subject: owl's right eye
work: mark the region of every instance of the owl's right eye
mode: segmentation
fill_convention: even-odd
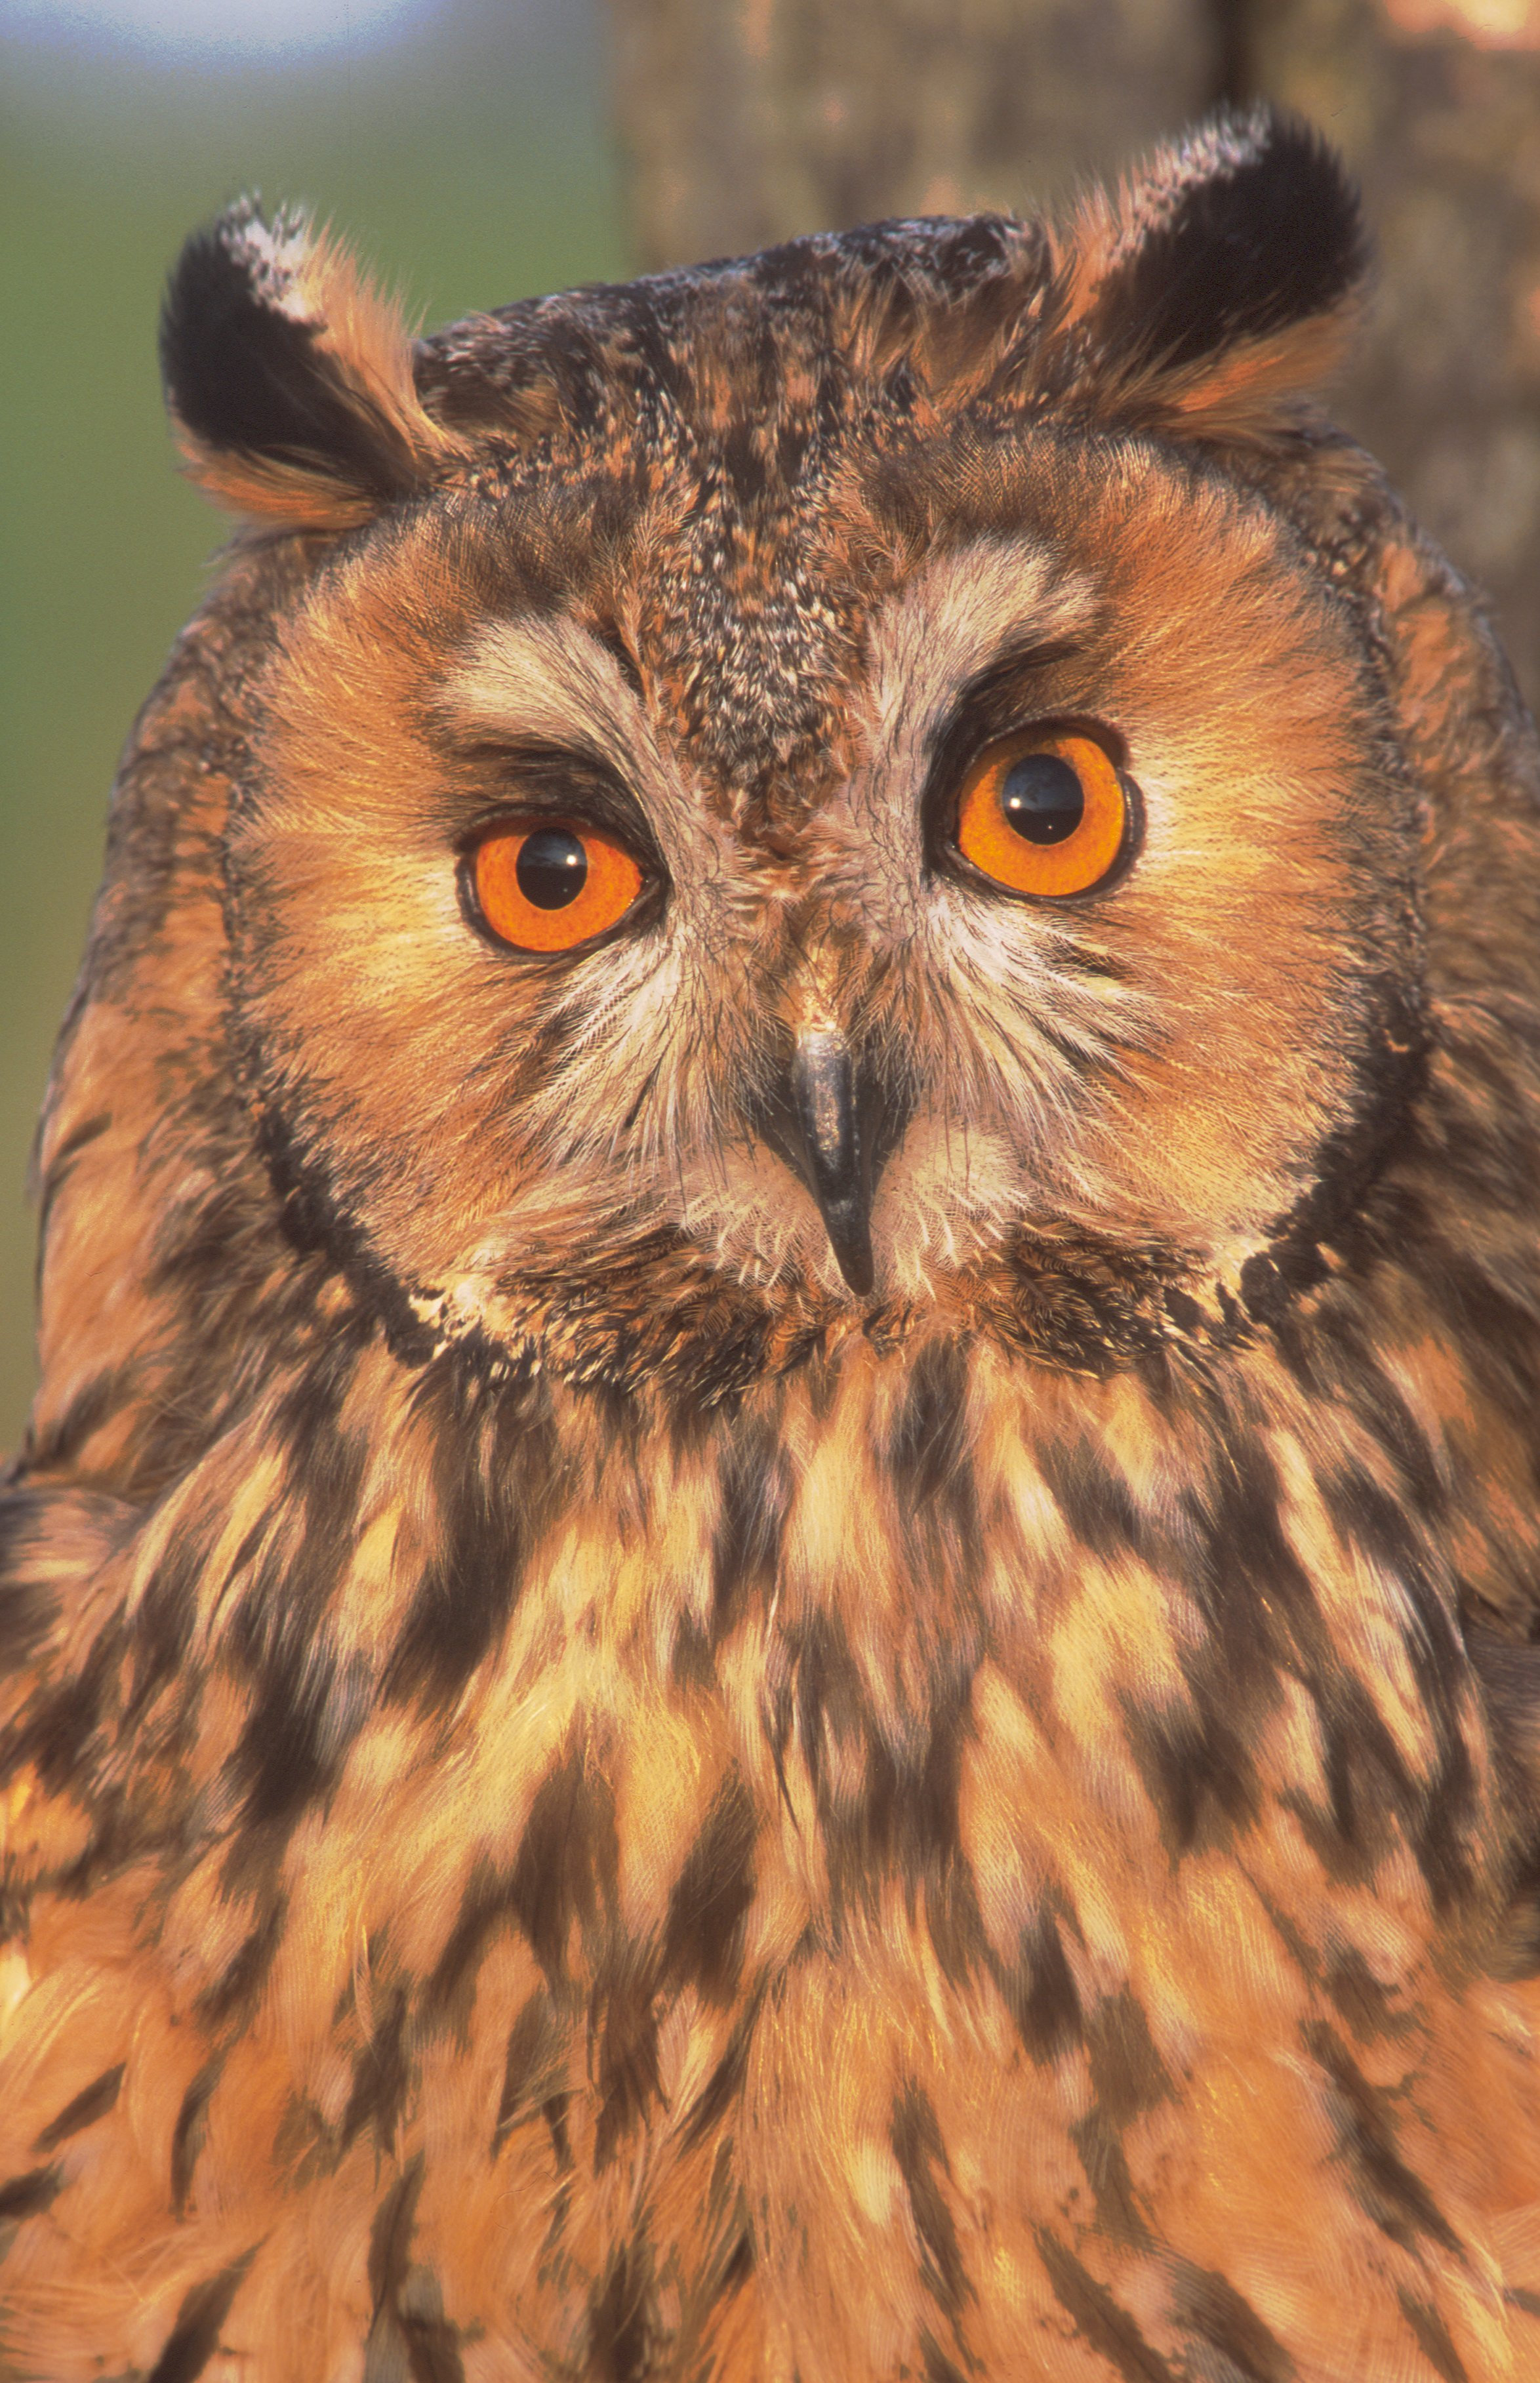
[[[564,819],[501,822],[480,840],[469,862],[470,888],[480,921],[501,942],[518,950],[551,953],[575,948],[615,926],[632,907],[643,886],[643,870],[625,846],[589,824]]]
[[[1128,784],[1103,745],[1082,733],[1045,726],[994,740],[979,755],[963,782],[956,816],[955,848],[982,875],[1011,893],[1056,899],[1090,891],[1109,879],[1127,851],[1132,822]]]

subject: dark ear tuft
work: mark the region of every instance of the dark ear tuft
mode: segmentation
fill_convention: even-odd
[[[1199,129],[1174,153],[1164,153],[1137,187],[1117,260],[1099,290],[1090,326],[1103,346],[1167,368],[1179,368],[1238,339],[1259,339],[1335,308],[1358,286],[1368,262],[1358,199],[1338,159],[1312,128],[1263,108],[1245,117],[1219,116]]]
[[[254,201],[243,200],[187,241],[167,287],[161,325],[161,361],[167,399],[193,473],[217,500],[239,512],[278,516],[299,525],[339,525],[366,516],[420,484],[451,444],[420,405],[412,378],[410,340],[400,315],[367,285],[346,251],[313,232],[304,216],[286,210],[266,225]]]
[[[1136,410],[1181,414],[1189,428],[1235,436],[1276,421],[1279,400],[1320,379],[1334,365],[1352,329],[1369,258],[1357,194],[1338,157],[1312,128],[1263,105],[1242,117],[1223,111],[1152,158],[1112,200],[1099,193],[1084,205],[1071,231],[1070,313],[1092,361],[1089,371],[1104,396],[1134,401]]]

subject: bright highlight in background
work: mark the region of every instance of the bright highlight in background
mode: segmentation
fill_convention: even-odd
[[[352,47],[400,30],[425,12],[425,0],[0,0],[0,33],[53,41],[123,44],[169,61],[259,61]]]
[[[1540,0],[1385,0],[1386,14],[1394,31],[1418,40],[1445,31],[1461,36],[1482,48],[1540,49]]]

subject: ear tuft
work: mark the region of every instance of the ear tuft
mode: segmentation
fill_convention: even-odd
[[[1370,256],[1356,191],[1336,154],[1311,127],[1263,105],[1243,116],[1221,111],[1173,147],[1159,151],[1114,199],[1098,192],[1083,204],[1070,230],[1069,313],[1089,360],[1089,375],[1101,399],[1199,435],[1246,437],[1276,428],[1282,401],[1321,381],[1338,363],[1354,329]]]
[[[191,473],[216,500],[235,512],[282,520],[295,526],[340,526],[362,520],[423,484],[454,444],[423,409],[413,382],[411,340],[400,312],[370,287],[345,249],[313,229],[303,214],[284,209],[267,225],[254,201],[245,198],[187,241],[169,281],[161,320],[161,363],[167,400]]]

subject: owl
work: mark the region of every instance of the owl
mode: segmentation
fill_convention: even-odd
[[[115,794],[105,880],[42,1130],[41,1395],[6,1487],[0,1574],[0,2377],[21,2383],[1522,2383],[1540,2374],[1540,846],[1536,744],[1480,605],[1312,396],[1353,332],[1366,254],[1354,195],[1312,131],[1266,111],[1214,117],[1058,221],[895,222],[474,317],[418,343],[330,239],[242,203],[186,246],[163,320],[166,389],[191,471],[243,525],[132,735]]]

